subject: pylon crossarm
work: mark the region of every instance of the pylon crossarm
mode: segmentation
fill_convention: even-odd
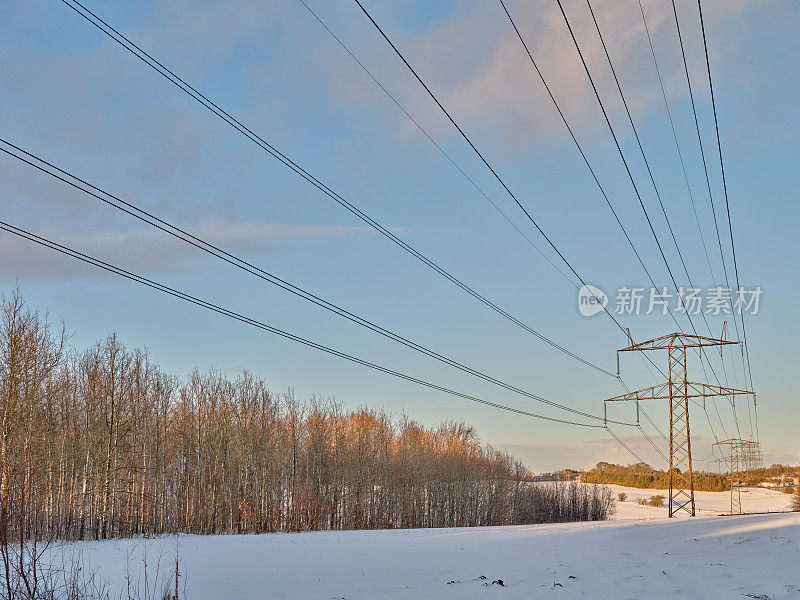
[[[702,336],[678,333],[674,333],[656,338],[628,346],[619,350],[620,352],[635,351],[660,350],[679,346],[690,347],[720,346],[725,345],[737,344],[740,342],[734,341],[716,339]]]
[[[686,392],[685,397],[689,398],[719,396],[725,396],[742,395],[746,394],[753,395],[752,391],[724,387],[704,383],[690,382],[686,382]],[[604,400],[607,402],[614,401],[649,400],[662,400],[670,398],[669,386],[669,382],[667,382]]]

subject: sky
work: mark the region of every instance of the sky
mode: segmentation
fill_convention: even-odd
[[[471,297],[366,225],[105,36],[62,2],[8,0],[0,5],[0,137],[293,283],[433,350],[546,399],[602,416],[604,399],[624,393],[618,381],[556,350]],[[337,193],[515,318],[583,358],[613,373],[626,337],[606,315],[582,316],[570,272],[354,3],[342,0],[306,3],[459,167],[455,168],[298,0],[85,2],[85,5]],[[346,407],[374,406],[433,425],[450,419],[474,424],[483,441],[522,458],[534,471],[638,460],[602,429],[564,425],[498,410],[379,373],[175,300],[0,231],[0,290],[6,294],[19,284],[28,302],[65,321],[75,348],[84,348],[116,330],[129,347],[147,347],[164,369],[180,374],[214,367],[233,377],[247,369],[267,379],[272,390],[335,398]],[[799,5],[795,3],[706,0],[703,4],[740,285],[763,289],[758,314],[745,316],[760,435],[766,462],[800,462],[798,385],[793,376],[798,361],[797,270],[799,212],[796,196]],[[583,280],[614,296],[620,287],[651,288],[651,284],[576,148],[498,2],[367,1],[363,3]],[[677,2],[720,237],[718,242],[671,6],[659,0],[642,0],[686,171],[685,179],[636,0],[596,1],[592,4],[675,236],[672,240],[585,2],[565,0],[566,11],[678,286],[689,286],[676,245],[696,288],[724,285],[720,244],[733,282],[730,241],[697,6],[689,0]],[[0,158],[2,220],[281,329],[448,388],[519,409],[596,424],[421,356],[191,248],[4,154]],[[507,0],[508,7],[627,233],[657,285],[674,287],[555,1]],[[721,399],[691,413],[695,468],[708,468],[714,440],[752,435],[755,408]],[[617,317],[637,342],[676,330],[670,316],[638,314]],[[623,354],[620,373],[630,390],[653,385],[662,377],[635,355]],[[708,356],[724,386],[745,387],[739,346],[727,351],[724,374],[718,352]],[[635,427],[612,428],[637,456],[661,468],[665,463]],[[737,336],[731,315],[697,320],[699,334]],[[668,430],[667,404],[652,400],[645,409],[662,434]],[[614,404],[608,416],[624,421],[636,419],[632,405]],[[701,382],[710,376],[692,354],[688,376]],[[649,422],[643,427],[664,453],[667,444]],[[527,241],[487,200],[487,196],[528,237]],[[650,357],[665,372],[667,356],[659,351]]]

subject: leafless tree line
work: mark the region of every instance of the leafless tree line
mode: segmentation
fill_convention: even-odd
[[[217,371],[191,373],[183,382],[161,370],[145,350],[127,349],[114,334],[81,352],[67,350],[64,333],[43,314],[27,308],[18,291],[2,302],[0,333],[0,368],[2,477],[0,481],[0,547],[17,539],[92,539],[180,532],[208,534],[313,530],[471,526],[605,518],[612,503],[599,491],[537,486],[524,482],[525,466],[508,455],[481,444],[473,428],[453,422],[429,429],[407,418],[393,420],[384,412],[367,409],[346,411],[333,399],[312,398],[302,403],[292,393],[274,394],[263,380],[247,372],[231,380]]]

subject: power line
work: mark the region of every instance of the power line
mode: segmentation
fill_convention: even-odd
[[[607,194],[597,176],[566,117],[542,73],[522,35],[503,0],[499,1],[529,58],[543,85],[561,118],[578,150],[592,177],[599,189],[606,203],[643,269],[651,282],[654,288],[657,287],[642,258],[639,253],[626,229],[622,223]]]
[[[576,37],[565,11],[561,0],[557,0],[564,20],[579,56],[612,137],[635,193],[640,204],[676,291],[679,291],[679,287],[675,279],[645,206],[607,112]],[[650,168],[629,110],[612,62],[590,4],[588,0],[586,0],[599,35],[620,94],[653,184],[674,241],[680,256],[680,251]],[[733,414],[737,430],[741,436],[735,404],[732,400]],[[706,360],[717,382],[721,384],[714,368],[707,356]],[[698,334],[689,311],[685,312],[694,333]],[[710,333],[712,333],[705,314],[701,313],[703,318]],[[723,359],[722,365],[727,385],[727,373]],[[691,286],[693,286],[688,270],[685,270]],[[702,363],[703,353],[698,350]],[[686,267],[681,254],[681,260],[685,269]]]
[[[559,266],[554,263],[539,247],[508,215],[497,203],[490,198],[487,194],[420,124],[395,97],[376,77],[341,39],[304,0],[298,0],[314,18],[346,52],[355,62],[384,93],[392,102],[413,124],[464,178],[468,181],[470,185],[494,207],[498,212],[528,243],[535,250],[574,287],[579,288]]]
[[[615,441],[639,461],[637,462],[646,464],[646,462],[627,444],[616,434],[609,427],[605,427],[606,431],[616,440]]]
[[[712,103],[712,109],[714,120],[722,179],[725,202],[730,235],[731,246],[735,276],[737,285],[737,290],[741,292],[732,226],[732,221],[725,174],[723,156],[713,86],[708,48],[704,24],[701,2],[702,1],[698,0],[698,6],[707,70],[709,86]],[[742,329],[745,353],[747,361],[748,376],[750,380],[750,387],[753,391],[752,377],[744,316],[744,311],[740,311],[740,315],[742,323]],[[754,407],[756,402],[754,397]]]
[[[522,204],[493,167],[474,144],[417,72],[359,0],[354,0],[372,24],[425,90],[479,158],[544,238],[570,270],[582,284],[586,285],[584,280],[533,218],[529,211]],[[607,308],[603,307],[604,311],[623,333],[627,333],[625,329]],[[639,258],[640,262],[646,271],[643,261]],[[628,242],[633,244],[628,236]],[[634,247],[634,252],[639,256]]]
[[[359,0],[354,0],[381,35],[410,71],[481,160],[547,241],[554,249],[577,278],[585,285],[584,281],[553,243],[545,234],[533,218],[466,134],[400,51],[361,3]],[[519,37],[549,94],[595,180],[638,259],[654,286],[656,286],[645,265],[628,234],[617,215],[571,128],[540,71],[535,61],[503,1],[499,0]],[[626,331],[617,320],[604,306],[605,312],[624,333]],[[674,315],[670,313],[678,328],[680,328]],[[658,370],[658,368],[648,356],[647,358]],[[617,438],[620,443],[625,444]],[[609,430],[612,435],[616,436]]]
[[[258,141],[252,137],[250,136],[252,135],[256,135],[250,131],[245,128],[246,131],[243,131],[237,127],[231,122],[227,119],[226,120],[225,115],[240,125],[242,124],[240,123],[231,117],[226,113],[217,107],[213,102],[208,101],[208,99],[203,96],[193,88],[187,84],[173,73],[164,67],[154,59],[145,53],[144,54],[149,58],[155,62],[157,64],[163,68],[174,77],[178,80],[177,82],[173,79],[168,75],[146,60],[141,56],[135,52],[132,48],[128,46],[118,39],[116,38],[107,31],[101,27],[84,14],[79,11],[73,6],[69,4],[66,0],[61,0],[63,1],[74,10],[79,14],[88,20],[94,25],[98,27],[100,29],[110,37],[122,45],[127,49],[133,53],[147,64],[156,70],[168,79],[173,83],[182,89],[188,94],[190,95],[196,100],[202,104],[203,104],[210,110],[225,120],[230,124],[236,128],[242,133],[255,142],[258,143]],[[331,190],[322,184],[317,180],[316,180],[306,172],[299,167],[279,152],[273,148],[272,148],[277,154],[273,154],[273,156],[294,170],[298,174],[302,176],[308,180],[311,183],[326,193],[331,192],[332,194],[332,190]],[[101,19],[89,11],[79,3],[76,0],[75,4],[82,7],[85,10],[90,14],[92,15],[108,27],[118,35],[124,39],[130,44],[134,47],[138,49],[142,52],[138,47],[129,40],[120,34]],[[363,213],[360,215],[356,213],[353,214],[355,214],[364,220],[374,227],[376,225],[374,225],[367,220],[363,214]],[[203,98],[204,99],[211,103],[212,106],[210,106],[201,101],[200,99],[201,98]],[[179,80],[182,83],[188,87],[190,89],[187,89],[182,86],[178,83]],[[418,256],[418,258],[424,262],[426,262],[426,261],[422,259],[425,257],[422,257]],[[340,199],[343,200],[340,196],[339,199],[334,198],[338,203]],[[262,140],[256,136],[255,137],[266,144],[267,143]],[[429,266],[430,266],[436,270],[434,266],[429,264]],[[553,248],[560,254],[560,252],[558,252],[557,248]],[[616,322],[617,321],[615,320],[612,315],[612,319]],[[195,94],[196,94],[201,97],[198,98]],[[220,112],[216,110],[213,109],[215,108],[219,110]],[[567,265],[571,267],[568,262]],[[453,282],[457,284],[458,286],[458,282]],[[608,373],[607,371],[603,370],[604,372]],[[267,148],[263,148],[268,151]],[[537,334],[534,332],[530,332],[532,333]],[[386,234],[387,233],[381,232],[382,233]],[[619,326],[619,323],[616,324]],[[327,192],[325,191],[327,188]],[[407,249],[407,251],[411,251],[409,250]],[[589,366],[593,366],[595,365],[591,365]],[[402,244],[398,244],[401,245],[402,247]],[[190,92],[194,92],[194,94],[193,93]],[[214,108],[212,108],[213,105]],[[352,209],[351,212],[353,212]],[[249,133],[250,135],[247,134]],[[603,369],[598,369],[601,370]]]
[[[693,288],[695,287],[690,274],[682,253],[671,223],[666,211],[662,198],[655,180],[653,172],[644,150],[643,145],[636,127],[618,76],[605,41],[600,28],[591,4],[591,0],[587,0],[587,5],[593,22],[602,46],[615,83],[621,99],[632,130],[653,187],[664,217],[669,231],[690,286]],[[720,357],[724,379],[726,383],[726,387],[729,387],[728,377],[724,357],[721,352]],[[701,312],[701,316],[710,335],[714,336],[705,313]],[[733,404],[734,416],[736,421],[737,431],[739,427],[735,411],[735,404]],[[574,34],[573,39],[579,52],[578,44]],[[584,61],[587,74],[590,78],[588,67]],[[595,92],[599,102],[600,98],[595,87]],[[566,21],[566,14],[562,11]],[[716,408],[716,399],[713,400]],[[664,93],[664,98],[666,103],[666,97]],[[664,92],[662,84],[662,93]],[[673,134],[675,133],[673,126]],[[695,328],[692,323],[693,330]],[[654,51],[653,58],[655,59]],[[610,122],[608,121],[610,128]],[[570,32],[572,33],[571,27]],[[671,114],[670,121],[671,123]],[[641,2],[640,7],[641,10]],[[649,39],[649,31],[648,36]],[[652,44],[651,49],[652,52]]]
[[[547,344],[586,365],[607,375],[614,376],[611,372],[598,366],[570,351],[512,315],[457,278],[359,209],[283,154],[273,146],[161,63],[98,16],[76,0],[61,0],[82,17],[207,109],[212,112],[276,159],[375,230],[480,302]]]
[[[665,442],[669,443],[668,438],[652,419],[646,411],[643,406],[639,405],[639,409],[641,413],[647,420],[653,428]]]
[[[603,187],[600,183],[583,150],[549,86],[546,81],[527,44],[504,2],[500,0],[501,5],[527,54],[533,66],[561,117],[591,174],[629,243],[654,288],[658,287],[617,215]],[[619,144],[589,71],[562,6],[562,13],[590,81],[607,123],[637,195],[641,206],[650,224],[652,232],[660,249],[661,247],[651,223],[647,212],[623,155]],[[661,253],[676,289],[679,289],[662,250]],[[678,329],[682,330],[674,314],[670,312],[670,316]],[[687,316],[694,332],[697,333],[690,315],[687,311]],[[717,381],[721,383],[709,361],[709,366]],[[646,358],[655,366],[651,358]],[[700,353],[702,365],[702,353]],[[702,366],[705,372],[705,365]]]
[[[651,182],[669,231],[690,286],[695,287],[690,274],[671,223],[666,211],[664,203],[655,180],[654,175],[635,124],[618,76],[594,12],[590,0],[587,0],[587,5],[600,40],[624,108]],[[701,316],[710,335],[713,335],[705,312],[700,312]],[[727,374],[724,361],[722,361],[726,384],[728,386]]]
[[[705,255],[711,276],[712,282],[716,281],[707,246],[701,225],[690,183],[683,155],[677,135],[677,131],[672,116],[660,68],[657,60],[655,51],[649,28],[641,0],[639,0],[639,6],[655,69],[657,74],[667,116],[669,121],[680,163],[690,201]]]
[[[699,119],[697,113],[685,49],[684,43],[675,1],[672,0],[673,13],[684,69],[685,76],[689,93],[696,133],[702,161],[709,199],[713,217],[725,282],[729,289],[731,288],[722,244],[710,180],[706,158],[699,125]],[[739,339],[739,333],[738,322],[734,315],[733,321],[737,336]],[[735,312],[732,303],[731,304],[732,312]],[[745,366],[745,361],[743,356],[743,369]],[[752,390],[752,378],[750,384]]]
[[[92,24],[193,98],[292,170],[381,233],[458,286],[528,331],[552,345],[553,343],[506,313],[466,286],[390,232],[372,220],[321,182],[286,157],[252,131],[219,107],[120,33],[82,5],[77,0],[73,0],[74,4],[82,8],[86,13],[80,11],[66,0],[61,0]],[[607,310],[605,311],[618,327],[624,332],[622,325]],[[593,365],[588,365],[601,371],[608,372]],[[563,258],[557,248],[551,244],[556,252]],[[573,272],[572,266],[566,263]]]
[[[604,426],[571,421],[550,417],[511,407],[447,388],[406,374],[360,358],[279,329],[238,313],[118,267],[4,222],[0,220],[0,229],[103,270],[120,276],[150,288],[244,323],[326,353],[389,375],[432,389],[494,408],[529,417],[570,425],[593,428],[604,428]]]
[[[672,5],[675,24],[683,62],[684,69],[696,131],[705,177],[714,224],[720,252],[721,263],[723,268],[723,275],[728,286],[730,289],[730,284],[728,278],[726,264],[723,251],[716,212],[705,153],[700,130],[699,123],[688,66],[676,5],[674,0],[672,0]],[[734,323],[737,334],[737,338],[739,337],[738,326],[738,322],[734,318]]]
[[[551,401],[465,365],[374,323],[287,281],[196,236],[100,188],[1,138],[0,142],[25,155],[21,156],[0,146],[1,151],[58,180],[169,235],[244,271],[348,320],[436,360],[486,381],[534,400],[581,416],[599,421],[603,418]]]
[[[568,282],[577,288],[578,286],[568,278],[564,272],[544,254],[542,250],[520,229],[496,203],[489,198],[486,194],[432,137],[420,124],[399,102],[350,49],[308,5],[304,0],[298,0],[371,79],[426,137],[469,182],[512,226],[515,230],[527,240],[531,246],[537,250]],[[668,462],[667,458],[647,433],[639,426],[641,433],[661,457]],[[655,430],[664,438],[663,434],[644,411],[643,406],[641,409]],[[620,377],[619,382],[627,390],[624,382]]]
[[[681,263],[690,285],[694,287],[679,245],[667,213],[657,185],[655,181],[653,171],[647,158],[626,99],[624,94],[615,68],[591,4],[590,0],[586,1],[594,24],[617,88],[634,135],[660,206]],[[577,42],[574,36],[573,37],[577,49]],[[588,66],[586,69],[588,75]]]
[[[637,414],[640,413],[647,419],[653,428],[663,439],[669,446],[669,440],[653,421],[647,413],[643,405],[639,404],[637,406]],[[648,442],[665,461],[668,465],[669,461],[652,438],[639,423],[637,418],[637,427],[642,435],[646,438]],[[651,371],[647,362],[644,358],[644,353],[636,353],[641,357],[651,376],[656,384],[658,383]],[[620,376],[619,381],[626,394],[630,394],[631,391]]]
[[[668,457],[664,453],[652,439],[644,430],[640,425],[639,429],[642,434],[650,444],[651,446],[668,465],[669,463]]]
[[[501,5],[537,74],[561,118],[599,190],[643,269],[654,288],[657,287],[653,278],[643,261],[631,238],[616,212],[604,188],[600,182],[573,130],[534,58],[526,42],[504,2],[500,0]],[[647,355],[647,359],[660,373],[661,371]],[[675,325],[680,329],[674,314],[670,313]],[[612,316],[612,320],[628,335],[618,322]],[[610,317],[612,315],[606,310]]]
[[[662,247],[635,181],[610,120],[594,81],[562,4],[561,0],[557,0],[560,9],[566,25],[588,78],[593,91],[610,132],[636,196],[643,211],[652,234],[676,291],[678,291],[679,287],[673,273]],[[695,334],[698,334],[692,322],[691,317],[687,311],[686,315],[692,325]]]
[[[579,280],[585,285],[584,281],[553,243],[544,233],[533,218],[466,134],[400,51],[361,3],[359,0],[354,0],[385,40],[399,57],[461,135],[502,186],[522,210]],[[626,230],[622,224],[580,145],[541,72],[504,3],[500,1],[510,21],[527,52],[542,81],[592,175],[645,272],[646,272],[654,288],[657,287],[654,281]],[[605,312],[624,333],[626,331],[607,308],[603,307]],[[673,313],[669,313],[679,330],[680,328]],[[658,368],[648,356],[648,361]]]
[[[414,76],[464,139],[507,192],[554,249],[565,263],[580,281],[586,285],[581,277],[549,238],[544,233],[536,222],[488,161],[478,149],[401,52],[370,14],[359,0],[354,0],[376,29]],[[528,54],[531,61],[538,72],[549,93],[549,88],[525,43],[504,3],[500,0],[504,9]],[[565,124],[570,132],[592,174],[595,175],[588,161],[552,93],[550,93],[551,98],[559,111]],[[616,219],[622,229],[646,273],[649,273],[631,240],[618,218]],[[619,328],[624,332],[625,330],[612,314],[604,306],[604,310]],[[595,180],[615,216],[617,216],[596,176]],[[674,314],[670,313],[679,328]],[[652,286],[657,287],[651,276]]]

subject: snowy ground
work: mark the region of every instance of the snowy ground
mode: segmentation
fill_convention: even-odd
[[[607,522],[463,529],[326,532],[248,536],[179,536],[182,570],[187,577],[189,600],[231,600],[263,598],[322,599],[529,598],[654,599],[673,598],[734,599],[739,598],[800,599],[800,513],[724,517],[714,516],[727,505],[727,493],[699,493],[698,504],[706,518],[667,520],[665,509],[640,506],[634,499],[664,492],[615,488],[615,494],[623,490],[631,501],[621,503],[616,520]],[[146,549],[151,577],[155,559],[161,556],[162,568],[175,556],[175,538],[70,544],[61,549],[67,553],[77,548],[103,578],[120,582],[124,578],[126,558],[134,572]],[[777,511],[787,509],[789,496],[764,490],[750,492],[746,508]],[[491,583],[502,579],[504,586]]]
[[[638,503],[638,499],[648,499],[653,496],[658,495],[667,496],[668,492],[664,490],[631,488],[614,485],[608,485],[615,497],[620,493],[625,493],[627,497],[625,502],[617,502],[617,513],[614,518],[618,520],[631,519],[659,519],[667,516],[667,507],[657,508],[647,506],[643,506]],[[762,512],[777,512],[791,510],[792,506],[792,496],[779,491],[757,488],[741,488],[742,511],[751,513]],[[722,513],[730,512],[730,492],[695,492],[696,507],[698,516],[716,516]],[[679,517],[684,518],[682,512]]]

